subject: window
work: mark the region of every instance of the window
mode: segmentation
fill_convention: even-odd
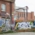
[[[22,14],[22,18],[24,16],[23,12]]]
[[[1,4],[1,11],[5,12],[6,8],[5,4]]]
[[[22,13],[22,17],[26,18],[25,17],[25,13],[26,12]]]
[[[20,18],[22,16],[20,12]]]
[[[18,19],[19,17],[19,12],[18,14]]]

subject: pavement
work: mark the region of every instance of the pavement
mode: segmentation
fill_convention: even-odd
[[[4,34],[0,34],[1,35],[35,35],[35,32],[17,32],[19,33],[14,33]]]

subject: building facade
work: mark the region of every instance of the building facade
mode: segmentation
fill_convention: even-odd
[[[26,21],[24,20],[30,21],[34,21],[34,12],[28,12],[28,14],[25,20],[25,13],[23,12],[17,12],[17,17],[16,21]]]
[[[16,18],[17,23],[19,21],[34,21],[34,12],[27,12],[29,11],[24,9],[26,8],[18,8],[14,11],[16,11],[17,19]]]
[[[15,28],[19,28],[19,30],[20,30],[24,29],[22,30],[31,29],[34,25],[33,24],[35,24],[35,23],[33,23],[34,19],[34,12],[27,12],[27,16],[25,18],[25,12],[16,12],[17,18],[16,19],[16,23],[17,21]]]
[[[12,17],[12,12],[14,12],[14,4],[15,0],[0,0],[0,16],[2,19],[4,24],[5,23],[12,23],[12,22],[13,18],[12,20],[13,15]]]

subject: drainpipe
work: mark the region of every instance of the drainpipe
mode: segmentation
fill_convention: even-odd
[[[13,26],[12,23],[13,25],[12,20],[13,22],[12,18],[13,20],[12,9],[12,3],[14,2],[10,2],[10,24],[11,30],[13,30]]]
[[[11,27],[12,21],[12,2],[10,2],[10,28],[13,28]]]

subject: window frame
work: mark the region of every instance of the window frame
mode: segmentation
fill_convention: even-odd
[[[6,4],[4,3],[2,3],[1,6],[1,12],[6,12]],[[2,7],[3,9],[2,5],[5,6],[5,8],[3,10]]]
[[[4,1],[2,1],[1,4],[1,12],[6,12],[6,2]],[[4,4],[5,6],[5,11],[2,11],[2,4]]]

